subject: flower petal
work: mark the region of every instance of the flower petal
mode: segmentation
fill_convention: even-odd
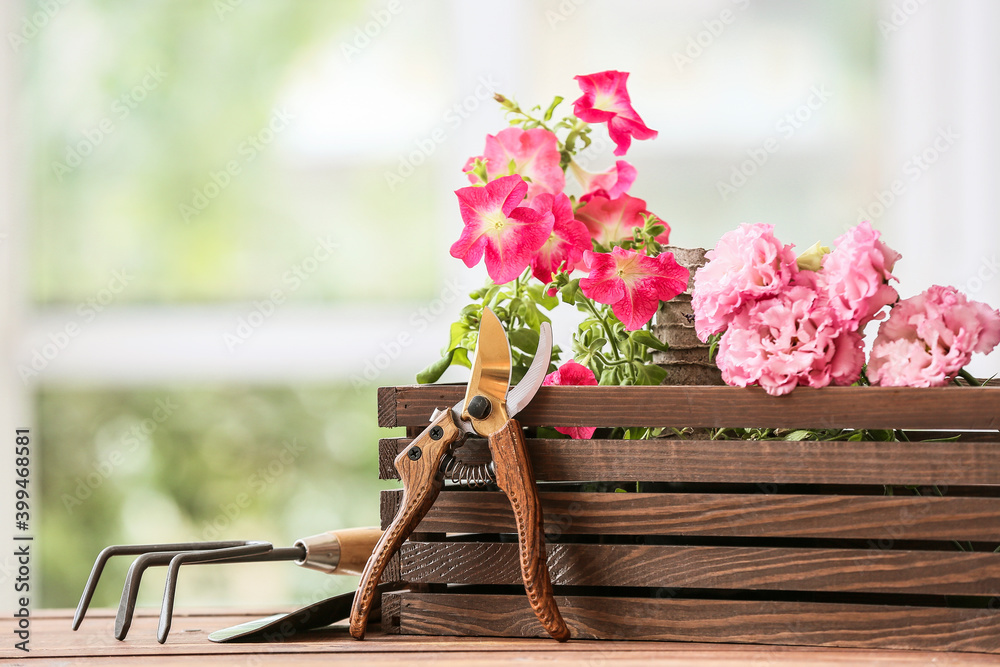
[[[467,266],[475,266],[485,254],[487,270],[494,282],[502,284],[514,279],[528,266],[534,254],[546,241],[551,233],[554,220],[551,212],[540,213],[528,207],[520,206],[529,187],[519,175],[513,175],[494,180],[482,187],[467,187],[456,191],[465,227],[459,239],[451,248],[451,255],[464,260]]]
[[[630,146],[632,137],[639,139],[651,139],[657,136],[657,132],[648,128],[633,108],[626,87],[628,72],[608,71],[575,77],[584,94],[574,102],[574,115],[588,123],[607,122],[609,135],[616,146],[614,154],[618,156],[624,155]]]
[[[597,386],[598,382],[592,370],[572,360],[569,360],[552,373],[548,374],[543,381],[543,386]],[[568,435],[574,439],[590,439],[596,431],[596,427],[555,427],[558,432]]]
[[[573,217],[572,203],[565,194],[554,195],[543,193],[531,200],[530,207],[539,212],[551,212],[555,220],[551,234],[532,260],[532,274],[543,283],[551,282],[553,274],[561,268],[569,272],[573,271],[582,258],[583,252],[591,248],[590,236],[585,226]]]
[[[563,191],[565,183],[565,176],[560,164],[561,157],[558,148],[558,140],[555,134],[542,128],[535,128],[527,130],[510,126],[495,135],[488,135],[484,152],[487,168],[487,175],[490,180],[510,175],[510,166],[513,161],[515,173],[530,181],[527,193],[529,200],[544,192],[555,194]]]

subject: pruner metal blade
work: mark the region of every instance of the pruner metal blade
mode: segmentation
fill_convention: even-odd
[[[550,364],[552,348],[552,336],[551,327],[548,322],[542,322],[539,334],[539,339],[535,355],[529,368],[519,383],[514,387],[510,389],[507,395],[507,410],[510,417],[514,417],[531,401],[544,380]]]
[[[477,422],[486,419],[493,413],[503,413],[511,375],[511,357],[508,339],[502,325],[496,315],[488,308],[483,308],[479,333],[461,416],[463,421],[471,421],[478,432],[482,433]],[[501,423],[506,422],[507,418],[504,414]]]
[[[481,435],[488,435],[495,432],[509,419],[521,411],[532,399],[543,381],[550,362],[552,345],[551,326],[544,322],[540,329],[536,354],[528,371],[516,387],[510,388],[511,360],[509,341],[499,320],[490,309],[485,308],[482,315],[480,332],[472,364],[472,371],[460,415],[461,420],[472,424],[475,431]]]

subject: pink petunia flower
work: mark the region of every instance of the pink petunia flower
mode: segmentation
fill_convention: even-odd
[[[627,192],[636,179],[637,171],[634,166],[623,160],[617,160],[615,166],[604,172],[594,173],[586,171],[574,161],[570,162],[569,167],[581,185],[583,193],[580,201],[587,201],[593,195],[599,193],[610,199],[614,199]]]
[[[692,299],[697,336],[704,342],[709,336],[725,329],[743,306],[758,300],[776,295],[788,286],[797,272],[796,257],[791,245],[782,245],[774,235],[772,224],[744,224],[722,236],[714,249],[705,253],[708,263],[696,271]]]
[[[563,191],[565,184],[565,175],[560,165],[560,154],[558,148],[558,140],[555,134],[542,128],[536,128],[528,130],[513,127],[502,130],[495,135],[487,135],[484,153],[482,157],[486,164],[486,173],[489,181],[505,176],[511,175],[511,166],[513,161],[513,173],[521,175],[529,184],[527,196],[530,200],[542,193],[558,194]],[[471,183],[478,184],[482,182],[476,174],[471,173],[467,175]],[[464,171],[468,172],[474,164],[475,156],[466,163]]]
[[[866,220],[836,239],[835,251],[822,257],[822,268],[817,274],[817,283],[844,327],[853,330],[860,330],[877,315],[882,308],[895,302],[898,298],[898,293],[888,282],[894,278],[891,272],[900,254],[879,240],[880,234]]]
[[[644,200],[624,194],[612,199],[603,194],[595,194],[582,206],[576,211],[576,218],[586,225],[592,238],[605,245],[618,242],[632,237],[634,227],[644,227],[643,214],[649,214]],[[667,230],[655,238],[664,245],[669,242],[670,229],[666,222],[661,220]]]
[[[543,192],[530,201],[531,208],[541,213],[551,213],[554,218],[554,224],[550,236],[538,251],[531,263],[533,275],[543,283],[550,283],[553,275],[561,266],[568,272],[572,272],[582,258],[583,251],[591,249],[590,235],[585,225],[574,218],[572,204],[565,194],[552,195]]]
[[[857,332],[841,329],[833,311],[816,291],[804,286],[791,286],[775,296],[759,300],[736,312],[720,341],[716,361],[726,384],[744,387],[758,383],[770,395],[788,394],[798,385],[821,387],[831,384],[848,385],[859,379],[864,359],[862,338]]]
[[[907,386],[922,387],[947,385],[968,362],[974,352],[987,354],[1000,344],[1000,312],[981,302],[971,301],[953,287],[933,286],[921,294],[899,302],[891,309],[889,318],[880,326],[878,335],[873,345],[868,367],[868,378],[872,383],[887,386]]]
[[[450,252],[452,256],[463,260],[468,267],[476,265],[484,256],[488,274],[495,283],[502,284],[513,280],[528,266],[537,251],[545,244],[553,229],[554,220],[552,212],[541,212],[521,205],[529,186],[518,174],[499,178],[481,187],[466,187],[456,191],[464,224],[461,236],[451,247]]]
[[[563,364],[555,371],[547,375],[543,382],[543,386],[597,386],[598,382],[592,370],[572,360],[570,360]],[[555,430],[574,439],[590,439],[596,431],[596,427],[555,427]]]
[[[583,252],[584,263],[590,272],[588,277],[580,280],[580,288],[584,295],[597,302],[611,305],[613,312],[629,331],[639,329],[653,317],[661,301],[669,300],[685,290],[690,272],[676,262],[672,253],[668,252],[652,257],[616,246],[611,253]]]
[[[617,157],[624,155],[630,146],[632,137],[641,140],[655,138],[658,133],[648,128],[633,108],[626,87],[628,73],[611,70],[593,74],[574,77],[584,94],[574,102],[574,114],[580,119],[589,123],[607,122],[609,135],[616,146],[614,153]]]

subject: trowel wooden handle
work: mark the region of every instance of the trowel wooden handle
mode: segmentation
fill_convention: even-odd
[[[330,531],[298,540],[295,545],[305,548],[305,555],[303,559],[295,561],[298,565],[331,574],[357,575],[361,574],[383,531],[373,527],[366,527]]]

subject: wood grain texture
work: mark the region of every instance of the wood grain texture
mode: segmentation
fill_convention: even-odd
[[[379,424],[396,422],[396,407],[397,403],[396,398],[397,387],[386,386],[377,388],[377,399],[378,421]]]
[[[562,618],[555,602],[547,565],[543,527],[543,513],[521,426],[516,419],[511,418],[498,430],[490,435],[488,442],[495,466],[495,476],[497,485],[505,494],[510,504],[518,536],[519,570],[530,605],[543,628],[557,641],[564,642],[569,638],[569,631]]]
[[[556,596],[574,639],[599,638],[699,642],[764,643],[842,647],[916,649],[946,651],[999,652],[1000,648],[1000,612],[989,610],[775,601],[771,602],[717,600]],[[399,595],[399,630],[405,634],[432,635],[461,635],[491,637],[535,637],[541,634],[527,601],[512,595],[426,594],[403,592],[386,595]]]
[[[1000,485],[1000,437],[991,442],[812,442],[709,440],[596,440],[526,439],[531,463],[538,481],[644,481],[721,483],[927,485],[952,486],[979,485]],[[397,475],[391,461],[409,444],[406,438],[380,439],[380,478],[389,480]],[[488,462],[490,456],[485,439],[469,439],[455,454],[472,465]]]
[[[929,652],[677,642],[581,641],[558,644],[547,638],[428,637],[388,635],[373,629],[364,643],[351,640],[342,624],[296,637],[295,641],[265,644],[213,643],[206,640],[209,632],[288,609],[268,606],[222,610],[176,610],[175,631],[167,644],[161,645],[154,640],[158,609],[140,609],[127,642],[112,639],[107,624],[113,622],[114,609],[93,609],[94,622],[84,623],[79,632],[67,632],[73,610],[32,609],[31,654],[15,650],[11,643],[0,644],[0,663],[19,665],[64,665],[106,667],[182,667],[208,665],[215,667],[279,667],[361,665],[368,667],[396,667],[403,665],[501,667],[523,665],[610,667],[738,667],[751,664],[756,667],[852,667],[856,665],[900,667],[995,665],[997,657],[985,654],[946,654]],[[0,617],[0,634],[11,638],[15,619]]]
[[[715,589],[891,593],[988,596],[1000,595],[1000,554],[909,550],[789,548],[560,543],[548,545],[548,566],[554,586],[569,586],[703,588]],[[520,582],[516,544],[481,542],[404,543],[400,553],[400,577],[410,583],[513,585]]]
[[[541,387],[530,405],[517,418],[526,426],[644,426],[812,428],[1000,429],[1000,387],[971,388],[967,387],[916,388],[872,387],[828,387],[820,389],[800,387],[790,394],[779,397],[768,396],[762,389],[707,386],[607,387],[552,387]],[[423,425],[434,409],[453,405],[464,396],[465,385],[396,386],[393,391],[379,393],[379,425],[385,427]]]
[[[541,492],[546,534],[578,534],[843,538],[885,540],[963,540],[1000,542],[1000,498],[800,495],[794,494],[620,493]],[[437,533],[512,533],[516,530],[508,501],[502,493],[493,492],[444,490],[418,526],[417,531]],[[383,527],[393,517],[382,515]],[[391,490],[382,494],[399,494]]]

